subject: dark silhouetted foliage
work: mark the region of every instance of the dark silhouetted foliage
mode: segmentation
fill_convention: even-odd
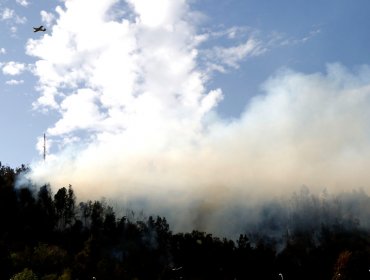
[[[28,170],[25,166],[15,170],[0,164],[0,279],[82,280],[101,279],[160,279],[164,280],[179,279],[280,279],[333,279],[370,279],[370,231],[365,227],[361,227],[357,215],[346,216],[343,212],[349,200],[344,197],[330,204],[327,198],[321,201],[306,189],[292,196],[293,211],[287,212],[281,205],[271,204],[262,209],[262,218],[255,232],[242,232],[237,240],[216,237],[209,233],[195,230],[187,233],[173,233],[165,217],[152,217],[136,219],[133,212],[131,217],[118,217],[113,208],[103,201],[89,201],[76,203],[76,198],[72,186],[62,187],[53,195],[49,184],[37,188],[30,183],[15,186],[19,174]],[[360,191],[351,195],[367,207],[370,200],[366,194]]]

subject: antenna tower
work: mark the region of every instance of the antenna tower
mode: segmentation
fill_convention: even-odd
[[[44,138],[43,147],[43,158],[45,162],[46,156],[46,136],[44,132],[44,136],[43,134]]]

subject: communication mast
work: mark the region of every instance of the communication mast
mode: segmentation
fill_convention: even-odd
[[[46,135],[44,132],[44,136],[43,134],[44,138],[43,147],[43,158],[45,162],[46,156]]]

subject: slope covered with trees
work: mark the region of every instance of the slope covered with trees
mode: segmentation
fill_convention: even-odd
[[[316,201],[314,196],[300,195],[294,198],[300,208],[288,218],[297,222],[290,222],[289,230],[281,231],[280,236],[268,234],[268,229],[285,223],[275,211],[276,217],[270,214],[259,225],[260,232],[242,232],[237,240],[216,237],[209,233],[197,231],[182,233],[173,233],[165,217],[150,217],[143,219],[134,219],[126,216],[118,217],[113,208],[103,201],[95,201],[77,202],[72,186],[62,187],[54,195],[48,185],[38,187],[31,185],[15,188],[16,176],[27,169],[23,166],[15,170],[0,164],[0,279],[37,279],[41,280],[94,279],[283,279],[370,279],[370,231],[359,224],[357,217],[353,216],[340,220],[319,218],[330,212],[328,208],[322,213],[312,212],[312,203]],[[317,215],[316,224],[298,222],[305,220],[298,215],[313,215]],[[366,203],[370,201],[364,193]]]

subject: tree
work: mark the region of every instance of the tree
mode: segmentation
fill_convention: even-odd
[[[3,166],[0,161],[0,221],[1,225],[0,230],[0,234],[4,234],[10,237],[16,232],[16,228],[18,219],[17,214],[17,198],[16,193],[14,187],[15,178],[15,174],[14,170],[9,167]]]
[[[79,207],[80,214],[83,222],[83,226],[87,228],[89,228],[89,227],[91,223],[92,205],[92,201],[90,200],[86,202],[80,202]]]
[[[54,204],[51,193],[50,187],[49,185],[45,185],[40,188],[37,198],[37,203],[39,214],[38,214],[40,222],[40,224],[45,234],[49,234],[54,228],[56,224],[56,216]]]
[[[20,229],[22,233],[22,239],[25,240],[31,239],[35,237],[37,229],[36,222],[38,218],[36,214],[36,202],[30,189],[26,188],[22,188],[18,190],[18,203],[19,219],[21,222],[22,227]]]
[[[336,262],[334,270],[334,274],[332,278],[332,280],[341,280],[350,279],[348,275],[348,264],[350,259],[352,255],[352,252],[346,250],[340,253]]]
[[[61,230],[67,228],[65,227],[71,226],[73,221],[75,217],[75,201],[76,199],[71,185],[69,185],[68,190],[64,187],[58,190],[54,197],[54,203],[58,220],[58,228]]]
[[[11,280],[38,280],[38,278],[36,274],[31,270],[27,268],[25,268],[22,272],[18,273],[11,278]]]
[[[55,245],[41,244],[33,249],[32,259],[33,269],[37,272],[49,273],[62,272],[67,262],[68,254],[65,250]]]
[[[116,231],[117,226],[116,217],[112,207],[108,206],[105,210],[105,216],[104,220],[103,225],[104,232],[107,237],[113,237],[113,236]]]
[[[62,275],[57,279],[59,280],[71,280],[72,278],[71,273],[72,272],[68,269],[64,271]]]
[[[97,233],[102,229],[104,218],[104,204],[98,201],[94,201],[93,206],[92,204],[91,221],[91,229],[93,233]]]

